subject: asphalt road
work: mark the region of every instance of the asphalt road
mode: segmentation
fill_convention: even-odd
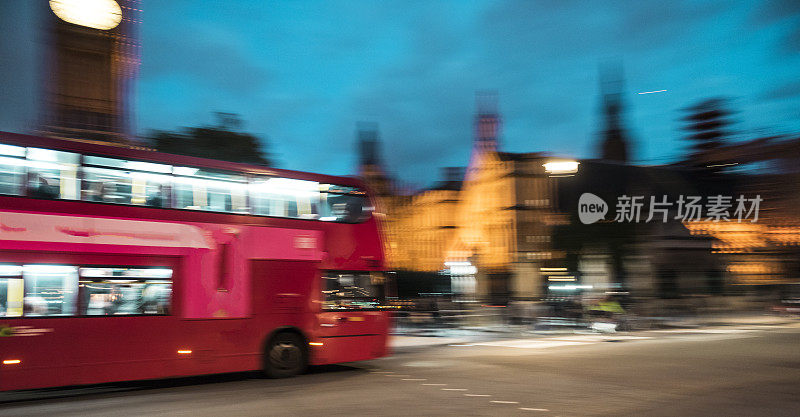
[[[366,415],[429,416],[433,415],[650,416],[795,416],[800,415],[800,324],[773,326],[730,326],[689,330],[639,332],[629,335],[565,335],[404,349],[392,357],[367,362],[315,369],[307,375],[285,380],[260,379],[252,373],[41,392],[0,393],[0,416],[44,415],[109,416],[235,416],[312,415],[327,416]]]

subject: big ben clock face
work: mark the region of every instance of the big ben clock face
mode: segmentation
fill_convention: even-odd
[[[50,0],[49,3],[51,9],[57,17],[69,23],[92,28],[104,30],[109,30],[118,26],[122,19],[122,12],[118,3],[113,0]]]

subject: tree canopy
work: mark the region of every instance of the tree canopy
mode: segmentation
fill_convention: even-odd
[[[249,163],[272,166],[273,162],[264,148],[264,141],[252,134],[239,131],[242,123],[238,115],[227,113],[216,113],[218,122],[216,126],[190,127],[185,127],[178,131],[152,131],[146,139],[153,147],[162,152],[236,162]]]

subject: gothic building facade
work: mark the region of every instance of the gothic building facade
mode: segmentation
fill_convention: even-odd
[[[403,192],[387,174],[379,157],[377,134],[360,131],[361,175],[376,195],[379,216],[383,216],[389,267],[398,270],[426,272],[429,278],[451,276],[453,293],[470,292],[474,299],[500,304],[515,300],[535,300],[546,296],[575,294],[580,287],[601,296],[609,291],[669,299],[692,294],[721,294],[729,283],[743,283],[737,265],[753,266],[756,262],[734,263],[725,246],[738,235],[708,232],[710,222],[682,222],[673,210],[662,221],[616,222],[614,216],[618,196],[667,197],[671,202],[691,193],[706,195],[731,194],[738,191],[727,180],[711,181],[698,179],[692,171],[680,166],[636,166],[626,162],[629,158],[629,143],[621,122],[619,98],[613,93],[606,99],[605,128],[600,136],[602,158],[577,161],[565,160],[539,152],[513,153],[502,151],[499,113],[491,100],[479,99],[471,157],[466,170],[446,169],[444,178],[434,187],[411,193]],[[579,199],[584,193],[596,194],[609,204],[609,216],[595,224],[584,224],[578,219]],[[739,230],[750,225],[731,223],[720,227]],[[550,168],[559,164],[559,173]],[[574,168],[565,172],[564,165]]]
[[[533,299],[541,296],[545,285],[540,270],[558,262],[558,254],[549,249],[549,224],[557,217],[552,210],[554,199],[554,180],[545,171],[544,165],[550,158],[540,153],[512,153],[499,151],[500,117],[491,97],[479,97],[472,156],[464,174],[457,168],[446,168],[444,178],[436,186],[411,194],[398,196],[384,190],[397,190],[381,168],[371,151],[378,148],[370,142],[374,135],[359,133],[359,142],[362,153],[360,174],[377,196],[378,212],[386,216],[385,228],[390,266],[397,269],[440,272],[474,280],[472,284],[466,285],[478,298],[503,303],[511,299]]]

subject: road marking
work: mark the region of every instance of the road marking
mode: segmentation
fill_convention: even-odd
[[[757,332],[761,330],[749,329],[717,329],[711,328],[709,329],[679,329],[657,330],[652,330],[653,332],[662,333],[684,333],[707,334],[734,334],[752,332]]]
[[[492,395],[486,394],[472,394],[466,393],[468,394],[463,394],[464,396],[473,397],[489,397]]]
[[[531,408],[521,407],[518,409],[528,411],[541,411],[545,412],[549,411],[549,409],[539,408]]]
[[[448,384],[438,383],[425,383],[420,385],[427,386],[445,386]]]
[[[448,391],[467,391],[467,389],[451,388],[444,388],[441,390]]]
[[[513,401],[504,401],[492,400],[491,403],[504,404],[519,404],[519,402]]]
[[[475,346],[475,344],[451,344],[447,346],[456,347],[464,347]]]
[[[404,378],[403,381],[424,381],[428,379],[420,378]]]
[[[410,377],[410,375],[398,375],[394,374],[392,375],[385,375],[383,376],[392,377]]]

